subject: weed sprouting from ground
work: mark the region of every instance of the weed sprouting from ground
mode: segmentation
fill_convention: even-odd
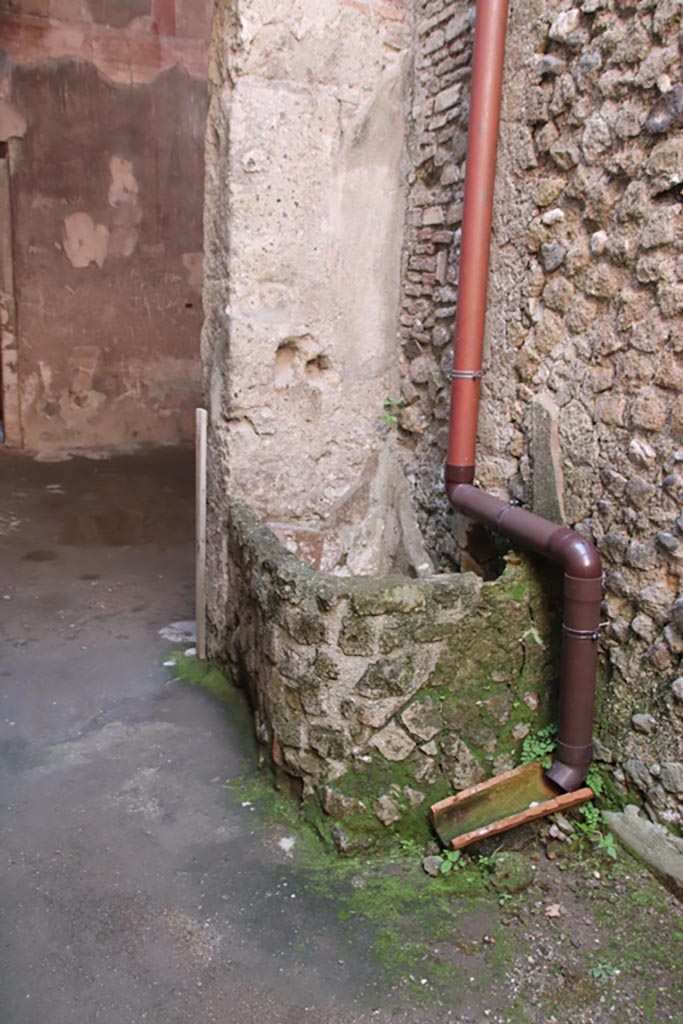
[[[589,843],[594,851],[615,861],[618,855],[617,846],[613,837],[607,828],[601,810],[592,801],[580,808],[579,817],[570,841],[576,843]],[[549,768],[551,761],[551,755],[555,748],[557,740],[557,725],[551,724],[526,737],[523,742],[519,762],[524,765],[533,762],[540,762],[543,768]],[[598,768],[592,764],[586,779],[586,784],[598,799],[604,795],[605,783]]]
[[[398,841],[398,846],[402,853],[406,854],[409,857],[417,858],[422,856],[424,844],[421,844],[413,839],[401,837]]]
[[[462,852],[459,850],[446,850],[441,857],[440,874],[447,874],[457,867],[463,867]]]
[[[604,818],[599,808],[591,802],[582,806],[579,810],[579,818],[575,823],[575,831],[570,837],[570,842],[579,843],[588,842],[595,854],[604,855],[613,860],[617,860],[618,850],[614,838],[606,829]]]
[[[588,969],[588,975],[594,980],[604,985],[614,980],[621,972],[619,968],[615,967],[601,957],[593,966]]]

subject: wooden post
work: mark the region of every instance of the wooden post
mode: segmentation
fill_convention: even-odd
[[[205,587],[206,551],[207,439],[207,413],[205,409],[196,409],[196,641],[197,657],[202,660],[206,660],[206,591]]]
[[[17,154],[13,146],[21,140],[12,140],[0,143],[0,390],[0,439],[9,447],[22,447],[21,410],[20,406],[17,348],[16,310],[14,292],[13,231],[13,215],[11,191],[11,167]]]

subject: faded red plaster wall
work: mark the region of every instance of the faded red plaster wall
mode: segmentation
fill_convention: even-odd
[[[0,134],[9,144],[15,327],[20,423],[8,430],[8,442],[34,449],[58,447],[126,447],[139,443],[179,443],[193,437],[193,408],[200,402],[199,339],[202,318],[201,292],[203,181],[203,140],[207,109],[206,65],[212,0],[7,0],[0,12],[0,38],[5,58],[0,67]]]

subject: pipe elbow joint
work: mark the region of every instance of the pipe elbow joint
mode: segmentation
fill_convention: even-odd
[[[445,491],[447,499],[452,509],[465,515],[472,514],[466,503],[465,498],[467,491],[473,489],[460,482],[446,481]]]
[[[573,530],[566,528],[561,528],[552,535],[548,543],[548,552],[551,558],[562,564],[567,575],[577,579],[602,579],[602,565],[600,556],[594,544]]]

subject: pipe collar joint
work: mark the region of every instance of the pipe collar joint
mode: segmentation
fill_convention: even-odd
[[[559,528],[551,537],[548,542],[548,552],[551,557],[563,565],[567,575],[576,579],[589,580],[602,579],[602,565],[600,556],[594,544],[571,529],[565,528]]]
[[[445,477],[446,489],[449,496],[453,487],[463,484],[472,484],[474,480],[474,465],[462,466],[447,464],[445,468]]]

